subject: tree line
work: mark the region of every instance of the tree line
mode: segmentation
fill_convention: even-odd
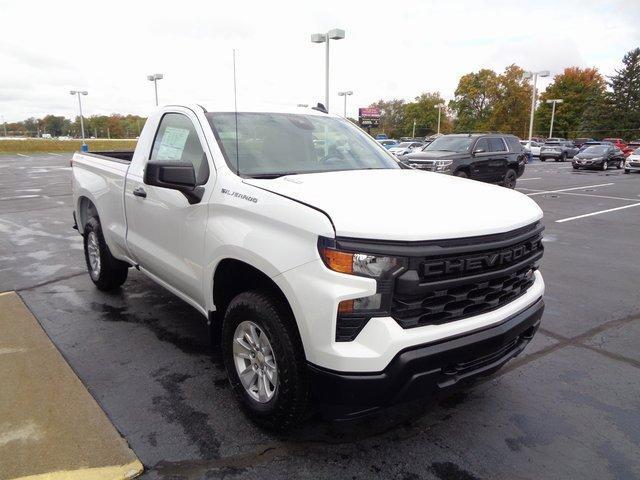
[[[22,137],[38,137],[51,135],[51,137],[66,137],[79,138],[81,134],[80,116],[72,120],[63,116],[47,115],[38,119],[32,118],[22,121],[5,124],[7,136]],[[85,137],[121,139],[122,138],[134,138],[138,137],[147,118],[135,115],[126,115],[112,114],[110,115],[96,115],[83,118],[84,122]],[[0,128],[0,133],[4,135],[4,129]]]
[[[587,137],[591,138],[620,137],[628,140],[640,138],[640,47],[624,55],[621,65],[611,77],[605,77],[595,68],[569,67],[554,77],[553,81],[539,97],[536,107],[534,129],[534,136],[545,137],[549,135],[552,106],[547,100],[562,99],[563,103],[556,104],[553,135],[568,138]],[[521,138],[528,138],[532,90],[531,82],[523,78],[524,70],[516,65],[509,65],[501,74],[487,68],[464,75],[460,78],[452,100],[442,112],[440,132],[445,133],[458,133],[492,131],[515,134]],[[412,103],[401,99],[381,100],[370,105],[381,110],[381,125],[371,133],[385,133],[391,137],[412,136],[415,120],[415,136],[424,136],[436,133],[438,113],[436,106],[445,102],[438,92],[420,94]]]

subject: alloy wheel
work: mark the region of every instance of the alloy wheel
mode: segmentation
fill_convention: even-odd
[[[87,250],[90,268],[90,273],[93,279],[98,279],[100,275],[101,265],[100,252],[100,248],[97,236],[95,232],[91,231],[88,235],[87,242]]]
[[[260,403],[268,403],[274,396],[278,386],[278,370],[274,353],[265,331],[251,321],[243,321],[236,327],[233,338],[233,354],[235,368],[241,383],[250,397]]]

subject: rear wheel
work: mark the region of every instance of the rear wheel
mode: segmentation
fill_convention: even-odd
[[[258,426],[273,431],[286,430],[298,424],[306,415],[309,402],[309,387],[305,357],[294,319],[282,303],[267,291],[257,290],[240,293],[231,301],[224,317],[222,343],[223,357],[227,374],[236,397],[246,415]]]
[[[617,165],[616,168],[618,169],[622,169],[624,165],[624,161],[622,160],[620,160]]]
[[[516,185],[517,179],[517,174],[515,170],[513,169],[508,169],[505,175],[503,183],[503,186],[507,188],[514,189]]]
[[[106,291],[113,290],[119,287],[126,281],[129,265],[113,257],[104,239],[99,218],[93,217],[87,221],[84,231],[84,246],[85,258],[89,274],[91,279],[98,289]]]

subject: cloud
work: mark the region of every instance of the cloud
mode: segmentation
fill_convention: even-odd
[[[196,100],[211,109],[233,105],[231,51],[237,49],[239,107],[248,108],[254,103],[283,106],[324,101],[324,46],[310,43],[310,34],[336,28],[346,29],[346,39],[331,43],[331,108],[340,113],[342,105],[336,91],[347,89],[355,91],[348,101],[348,114],[355,115],[357,109],[381,98],[403,98],[409,101],[424,91],[437,91],[451,99],[460,75],[483,68],[502,69],[513,62],[530,69],[548,69],[557,74],[568,66],[596,66],[605,74],[614,72],[625,52],[640,44],[639,14],[635,2],[600,3],[596,1],[539,2],[461,0],[456,2],[405,0],[393,5],[391,16],[388,1],[372,0],[365,3],[328,0],[318,4],[293,0],[228,2],[114,0],[100,3],[72,0],[61,4],[47,0],[16,2],[0,0],[3,23],[3,39],[0,44],[0,112],[9,121],[52,113],[75,117],[76,105],[67,90],[81,88],[90,91],[83,104],[88,115],[117,112],[147,114],[154,109],[153,89],[145,75],[161,71],[166,77],[158,84],[162,104]]]

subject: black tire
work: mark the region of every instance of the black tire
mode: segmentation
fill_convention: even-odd
[[[119,288],[127,279],[129,265],[113,257],[105,241],[102,231],[100,222],[97,217],[91,217],[87,222],[84,229],[84,247],[85,259],[89,275],[92,281],[99,290],[110,291]],[[93,268],[90,260],[89,245],[94,237],[97,242],[97,253],[99,257],[99,265],[97,270]]]
[[[503,186],[507,188],[514,189],[515,189],[517,180],[517,172],[513,169],[509,168],[506,172],[504,177]]]
[[[622,169],[624,165],[624,161],[622,160],[620,160],[616,166],[617,169]]]
[[[543,162],[547,161],[546,160],[546,158],[540,157],[540,161]]]
[[[626,174],[630,174],[630,169],[625,169],[624,173]]]
[[[222,336],[222,354],[227,374],[235,395],[244,413],[258,426],[271,431],[284,431],[300,423],[308,413],[310,398],[306,360],[295,322],[287,308],[270,293],[263,290],[256,290],[242,293],[236,296],[229,305],[224,318]],[[252,397],[242,384],[236,367],[233,348],[235,339],[234,334],[238,325],[247,320],[255,324],[267,335],[277,367],[277,384],[272,398],[262,403]]]
[[[565,162],[567,158],[567,154],[565,153],[564,153],[560,156],[560,158],[555,161],[564,162]]]
[[[579,166],[573,165],[573,169],[575,170],[579,170],[580,167]]]
[[[459,170],[454,173],[454,176],[461,178],[469,178],[468,174],[463,170]]]
[[[602,171],[606,171],[608,168],[608,163],[605,159],[602,163],[601,168]]]

